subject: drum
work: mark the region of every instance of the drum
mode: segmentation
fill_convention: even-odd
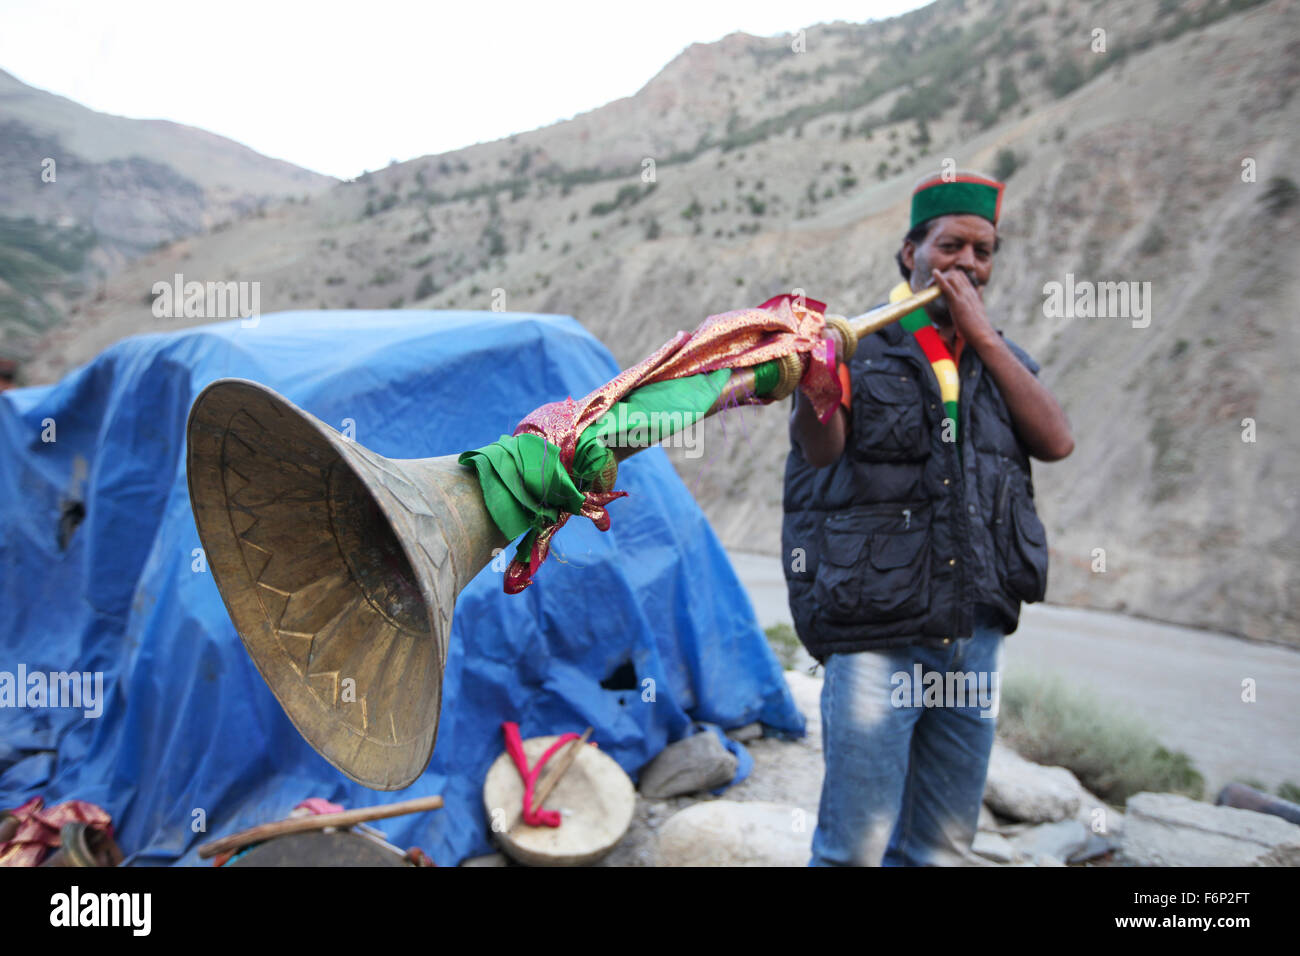
[[[562,820],[560,827],[528,826],[521,819],[512,830],[508,828],[522,814],[523,782],[510,754],[503,752],[489,768],[483,791],[486,812],[495,837],[504,852],[517,861],[531,866],[577,866],[593,863],[611,851],[627,832],[635,809],[636,794],[631,779],[614,760],[595,747],[585,744],[544,804],[544,808],[560,812]],[[522,741],[530,768],[559,736],[542,736]],[[564,754],[563,747],[548,761],[538,781],[544,782]]]
[[[230,867],[402,867],[409,865],[400,853],[358,833],[332,830],[321,831],[317,830],[279,836],[258,844],[226,865]]]

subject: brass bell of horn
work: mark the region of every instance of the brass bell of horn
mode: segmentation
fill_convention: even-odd
[[[348,777],[374,790],[396,790],[410,785],[426,768],[436,741],[447,648],[456,596],[507,542],[485,508],[474,471],[457,464],[457,455],[403,460],[385,458],[348,439],[264,385],[241,379],[222,379],[207,386],[193,403],[187,427],[189,494],[207,563],[245,648],[295,727],[315,750]]]

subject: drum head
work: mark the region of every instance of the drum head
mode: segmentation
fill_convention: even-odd
[[[243,855],[225,865],[228,867],[400,867],[409,865],[400,855],[368,838],[352,831],[310,831],[276,837],[259,844]]]
[[[536,866],[573,866],[593,863],[612,850],[627,832],[633,815],[636,797],[632,781],[613,759],[591,745],[585,745],[545,802],[544,808],[561,812],[562,822],[558,828],[528,826],[521,821],[511,832],[505,832],[522,811],[523,781],[509,754],[503,752],[489,769],[484,786],[485,809],[497,841],[508,855],[519,862]],[[554,735],[531,738],[522,743],[530,767],[559,737]],[[565,752],[562,747],[548,762],[538,781],[544,781]]]

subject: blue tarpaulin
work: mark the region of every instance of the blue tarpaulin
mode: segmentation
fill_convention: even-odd
[[[456,606],[436,751],[424,775],[406,790],[383,794],[353,783],[314,752],[294,729],[243,648],[204,562],[187,492],[184,430],[192,401],[207,383],[226,376],[260,381],[379,454],[400,459],[454,454],[495,440],[541,403],[584,394],[619,371],[610,353],[572,318],[541,315],[413,311],[284,313],[123,340],[56,384],[0,393],[0,808],[13,808],[29,797],[90,800],[110,812],[129,864],[196,864],[200,842],[284,816],[302,799],[317,795],[350,808],[441,793],[446,808],[379,824],[398,847],[420,846],[443,866],[492,849],[480,791],[488,766],[504,750],[500,723],[517,720],[525,737],[594,728],[593,739],[632,776],[670,742],[689,734],[697,721],[731,728],[758,720],[781,733],[801,734],[804,724],[725,553],[661,448],[644,451],[620,465],[618,487],[631,493],[609,505],[613,527],[603,534],[577,516],[556,536],[552,556],[527,592],[504,595],[501,566],[487,568],[464,590]],[[34,700],[35,683],[14,692],[19,672],[102,675],[102,697],[67,708],[68,682],[57,699]]]

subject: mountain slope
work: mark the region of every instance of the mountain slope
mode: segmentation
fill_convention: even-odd
[[[258,211],[267,201],[310,196],[336,182],[332,179],[261,155],[237,143],[205,131],[165,121],[131,119],[99,113],[60,96],[27,86],[6,72],[0,73],[0,350],[22,355],[38,333],[61,319],[68,299],[131,259],[161,244]]]
[[[475,307],[573,313],[628,365],[701,318],[799,287],[850,316],[882,301],[898,274],[893,258],[905,229],[910,185],[945,159],[1008,177],[1000,252],[987,302],[996,324],[1038,358],[1073,422],[1078,447],[1070,460],[1036,469],[1037,490],[1053,553],[1049,598],[1300,644],[1299,426],[1279,400],[1300,349],[1289,316],[1300,299],[1291,241],[1296,234],[1295,171],[1300,9],[1293,0],[1144,4],[944,0],[882,23],[809,26],[801,53],[792,37],[734,37],[688,48],[634,96],[544,129],[439,156],[416,159],[334,188],[308,205],[285,205],[146,256],[109,282],[100,301],[81,301],[25,370],[29,381],[49,380],[123,335],[207,319],[153,319],[148,307],[151,284],[180,272],[188,279],[259,281],[262,308]],[[781,470],[787,446],[784,412],[771,408],[708,424],[702,458],[671,454],[728,546],[775,552],[779,545]],[[1044,286],[1079,281],[1151,283],[1151,322],[1047,316]]]

